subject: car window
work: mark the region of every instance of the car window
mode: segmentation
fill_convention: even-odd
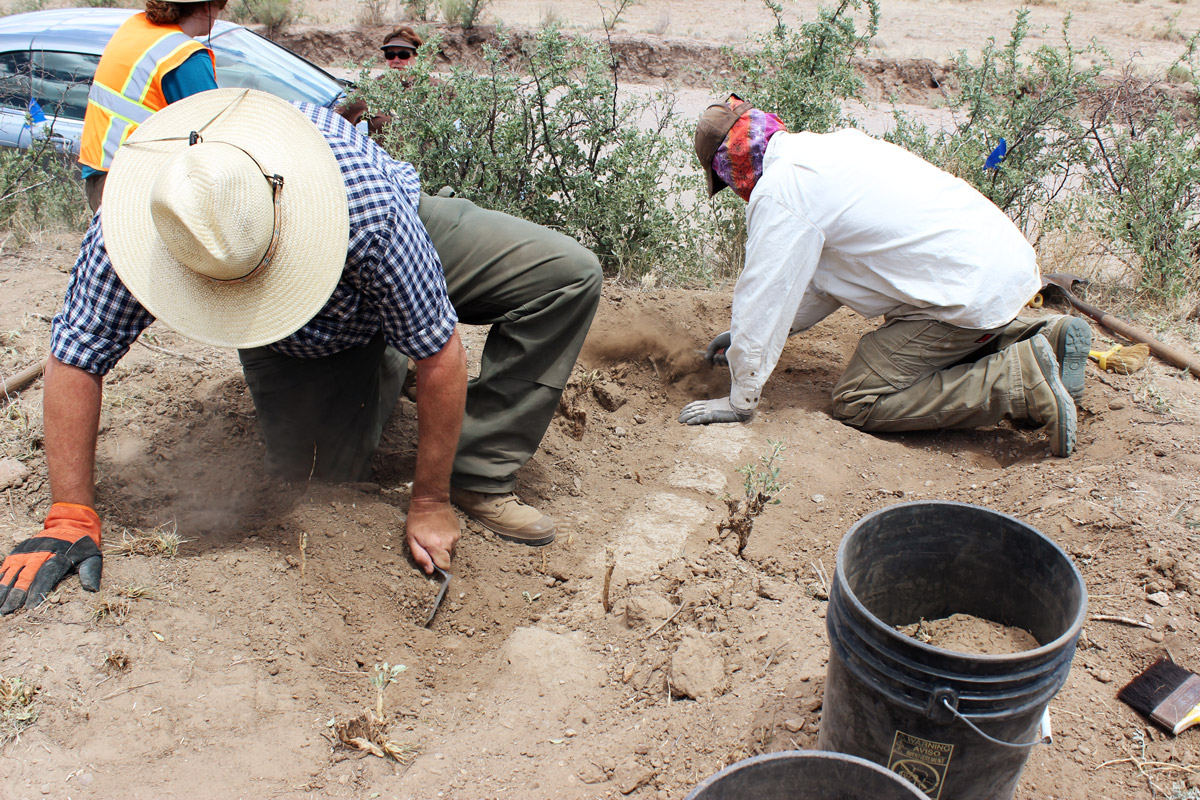
[[[6,108],[24,111],[28,106],[30,95],[30,53],[26,51],[0,53],[0,105]]]
[[[86,110],[89,87],[99,62],[99,55],[93,55],[48,50],[33,52],[33,95],[41,105],[47,117],[55,116],[82,121]]]
[[[82,120],[86,109],[89,86],[99,60],[98,56],[67,52],[32,50],[0,53],[0,105],[23,112],[29,109],[31,98],[37,101],[48,119],[59,118]]]
[[[216,57],[217,85],[222,88],[241,87],[265,91],[289,101],[306,101],[321,105],[330,105],[339,95],[341,87],[331,76],[293,53],[243,28],[237,28],[213,37],[211,45]]]

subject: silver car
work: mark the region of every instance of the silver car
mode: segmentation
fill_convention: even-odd
[[[0,18],[0,147],[28,148],[34,140],[50,137],[58,152],[78,156],[89,86],[103,50],[118,27],[136,11],[127,9],[78,8],[39,11]],[[217,21],[210,36],[200,39],[214,51],[218,87],[248,87],[268,92],[290,101],[303,100],[331,108],[340,101],[346,84],[304,59],[241,26],[225,21]]]

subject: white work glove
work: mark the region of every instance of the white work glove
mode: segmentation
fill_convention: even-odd
[[[706,425],[712,423],[746,422],[752,418],[754,411],[735,408],[728,397],[715,399],[694,401],[685,406],[678,418],[679,423],[691,425]]]
[[[704,357],[707,363],[714,366],[724,366],[728,365],[727,351],[731,345],[731,331],[726,331],[713,339],[706,349]]]

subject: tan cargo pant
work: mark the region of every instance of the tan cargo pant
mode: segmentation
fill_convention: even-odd
[[[894,320],[863,336],[847,368],[833,389],[833,416],[865,431],[888,432],[989,426],[1007,418],[1021,421],[1033,419],[1027,409],[1020,360],[1012,345],[1032,337],[1057,318],[1017,318],[1004,326],[989,330],[969,330],[933,320]]]
[[[597,257],[572,238],[530,222],[479,207],[461,198],[421,195],[419,213],[443,264],[449,297],[462,324],[491,326],[482,351],[480,373],[468,382],[466,406],[451,484],[467,490],[498,493],[512,490],[516,471],[533,455],[549,425],[599,303],[602,275]],[[368,345],[314,360],[287,356],[265,347],[238,351],[268,450],[268,469],[288,477],[348,481],[368,479],[372,458],[402,386],[408,360],[378,337]]]

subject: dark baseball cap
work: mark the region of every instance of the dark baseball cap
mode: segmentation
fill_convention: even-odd
[[[694,143],[697,156],[705,173],[710,197],[728,185],[712,170],[712,164],[715,154],[738,119],[752,108],[752,104],[743,100],[735,94],[731,94],[726,102],[713,104],[706,109],[701,116],[697,126]]]

